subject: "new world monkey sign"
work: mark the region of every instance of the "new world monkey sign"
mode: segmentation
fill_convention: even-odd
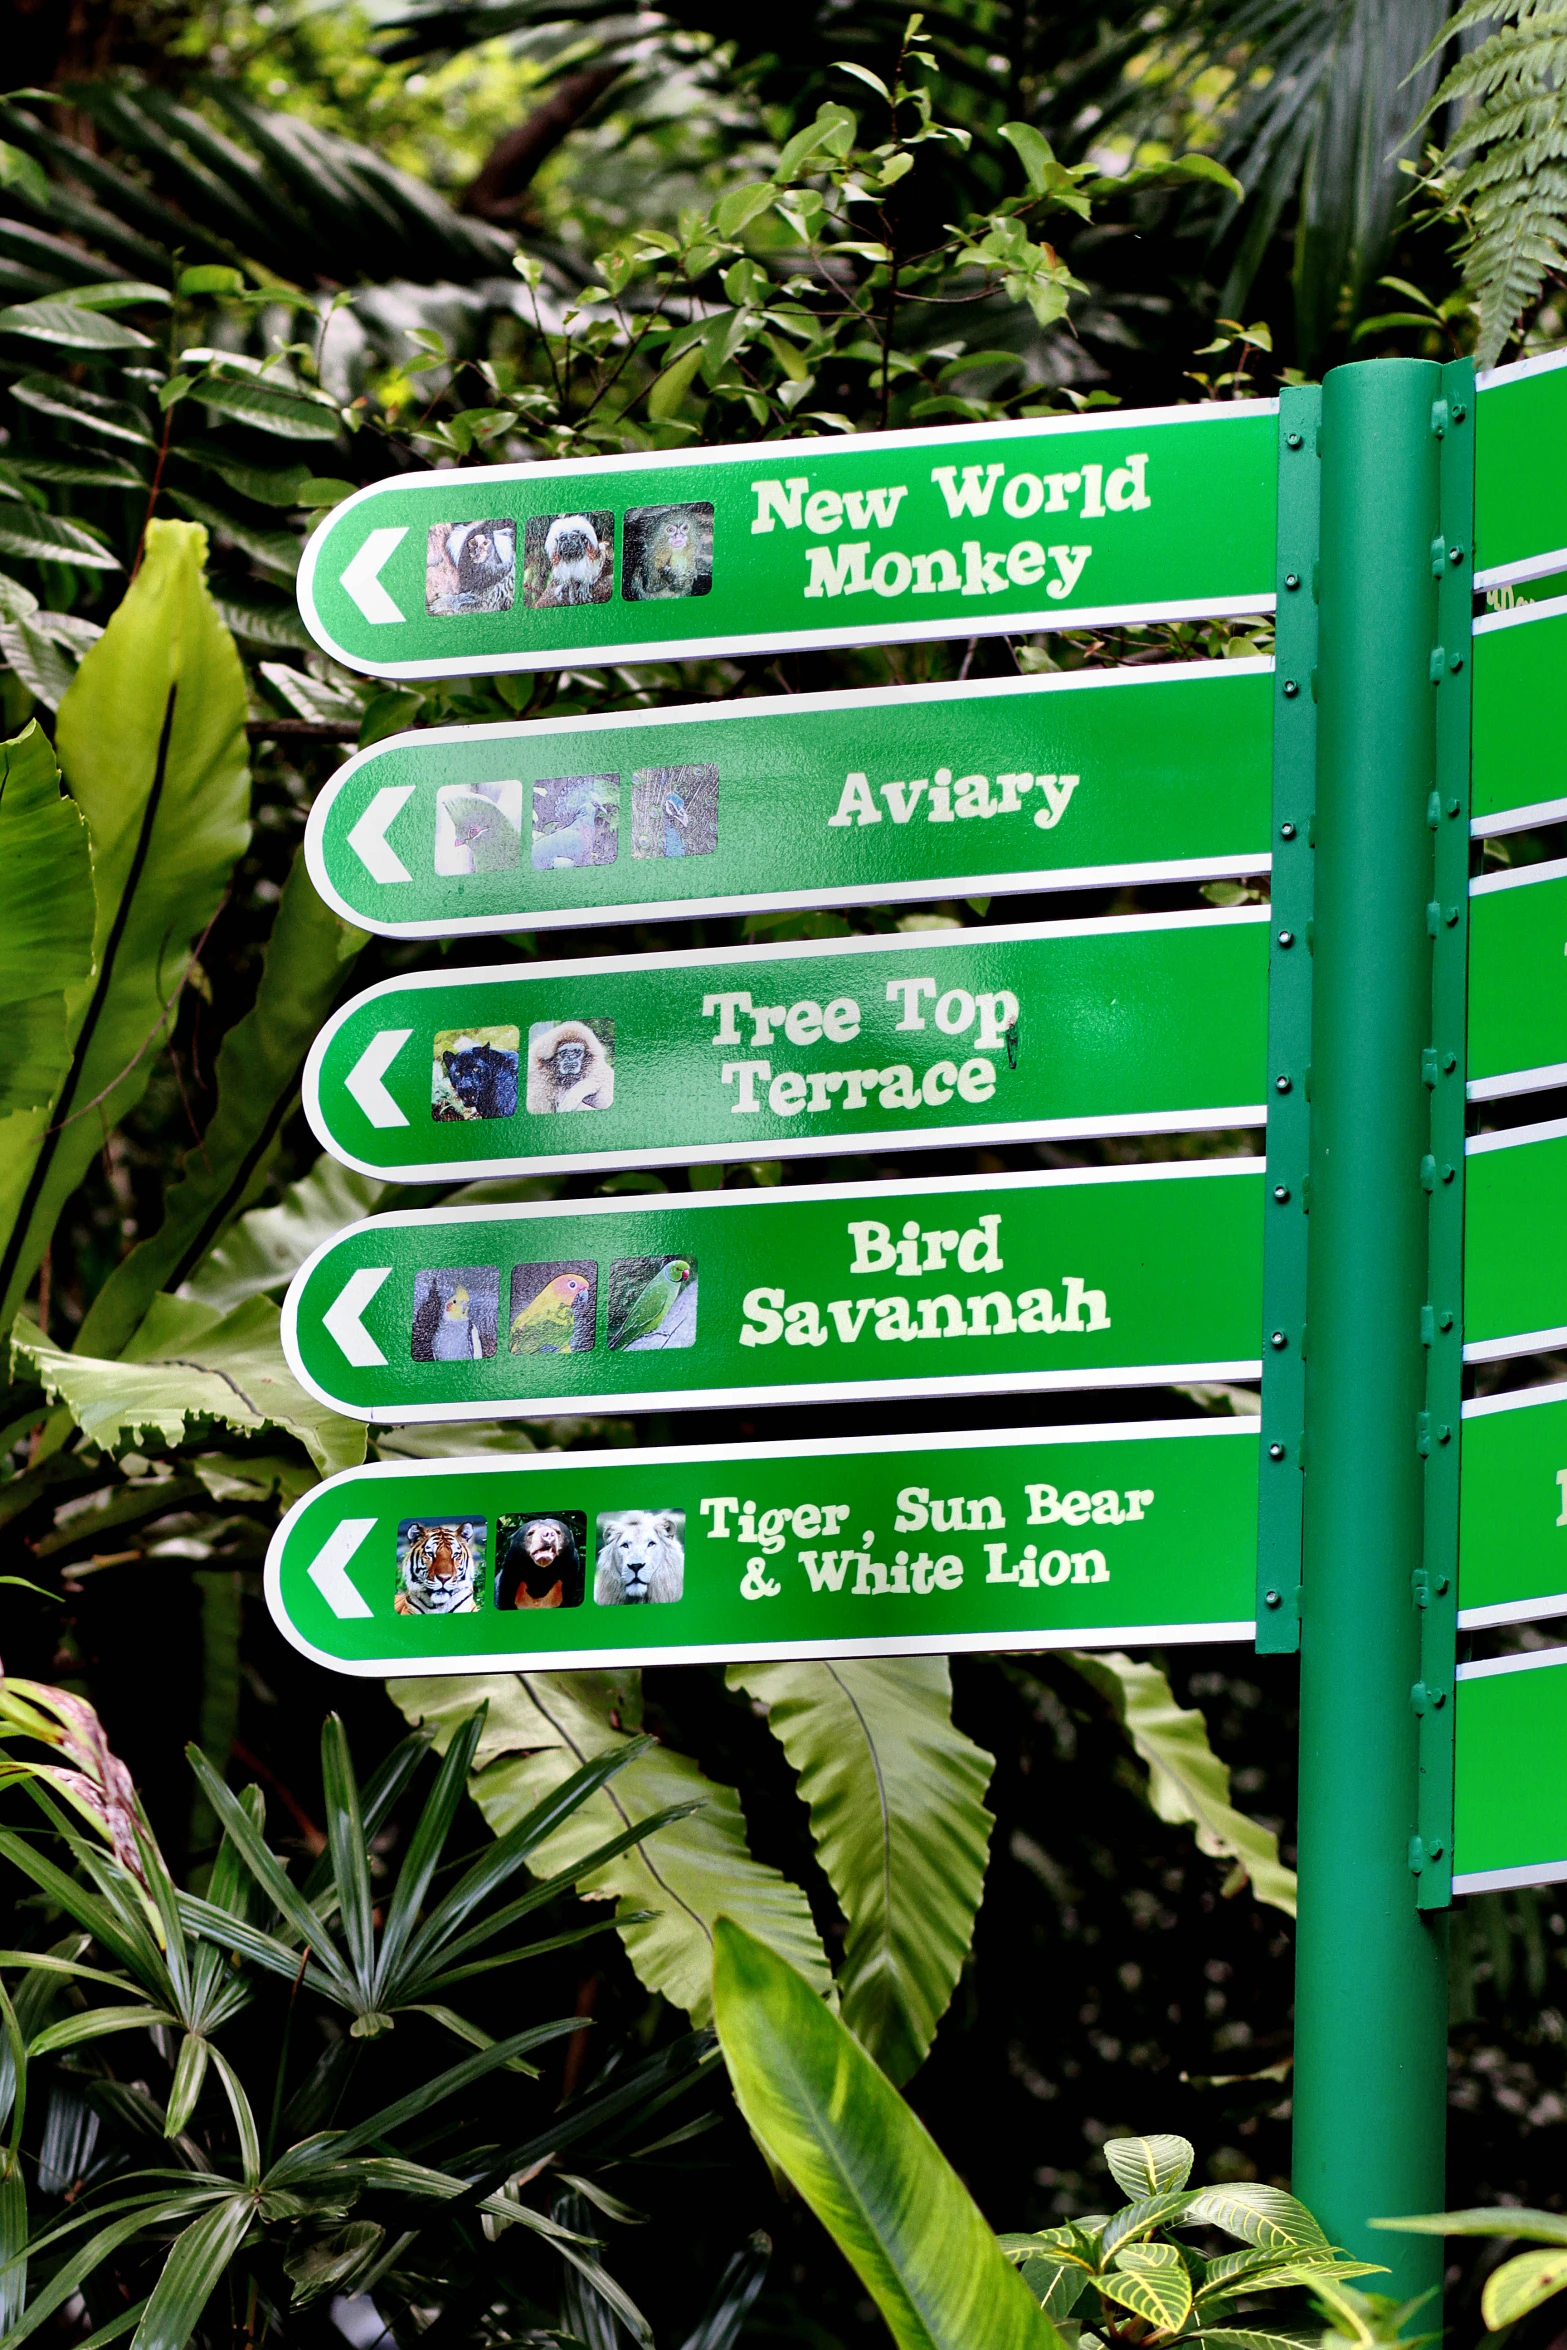
[[[1268,870],[1273,664],[1253,659],[709,704],[620,715],[424,730],[383,740],[345,763],[314,802],[305,838],[316,890],[348,920],[388,936],[430,938],[630,919],[656,906],[694,915],[1259,873]]]
[[[1068,418],[431,473],[372,484],[333,509],[308,543],[298,576],[299,611],[321,648],[348,667],[386,677],[435,677],[600,662],[1027,632],[1032,629],[1268,611],[1273,609],[1277,402],[1256,401]]]
[[[286,1514],[267,1552],[267,1603],[284,1636],[313,1661],[356,1675],[436,1674],[737,1659],[887,1655],[1252,1637],[1258,1421],[1240,1418],[922,1437],[901,1446],[882,1439],[533,1455],[374,1465],[325,1480]]]

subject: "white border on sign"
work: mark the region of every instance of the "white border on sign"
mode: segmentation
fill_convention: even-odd
[[[1261,1378],[1261,1357],[1151,1366],[1111,1365],[1082,1370],[934,1375],[924,1378],[728,1385],[708,1389],[652,1388],[569,1397],[364,1407],[345,1401],[318,1383],[302,1360],[298,1327],[299,1299],[316,1268],[344,1241],[375,1229],[447,1229],[454,1225],[502,1223],[744,1208],[764,1212],[770,1204],[882,1205],[911,1198],[938,1199],[1153,1181],[1182,1181],[1265,1173],[1266,1159],[1251,1155],[1198,1161],[1050,1171],[1000,1177],[926,1178],[899,1184],[824,1185],[579,1201],[548,1201],[394,1211],[362,1219],[318,1245],[295,1271],[282,1308],[281,1333],[286,1360],[301,1385],[327,1407],[366,1425],[452,1424],[475,1418],[539,1421],[633,1410],[735,1408],[795,1403],[886,1400],[890,1385],[898,1397],[945,1399],[987,1394],[1070,1392]]]
[[[1557,1350],[1567,1344],[1567,1324],[1465,1344],[1462,1359],[1467,1363],[1480,1363]],[[1538,1122],[1466,1139],[1466,1158],[1567,1138],[1567,1119]]]
[[[1567,1859],[1559,1861],[1453,1874],[1452,1887],[1455,1895],[1541,1883],[1567,1882]],[[1567,1646],[1457,1665],[1456,1681],[1490,1678],[1517,1672],[1567,1665]]]
[[[1516,1622],[1546,1620],[1567,1615],[1567,1591],[1515,1602],[1502,1602],[1474,1608],[1458,1608],[1456,1621],[1460,1629],[1479,1629]],[[1467,1420],[1567,1401],[1567,1382],[1553,1382],[1492,1397],[1468,1400],[1461,1405],[1461,1418]]]
[[[1567,796],[1516,807],[1471,819],[1470,831],[1473,838],[1488,838],[1562,821],[1567,815]],[[1518,606],[1510,610],[1487,614],[1473,621],[1472,634],[1475,638],[1542,620],[1550,620],[1567,616],[1567,594],[1536,603]],[[1562,554],[1561,563],[1567,565],[1567,553]]]
[[[1466,1082],[1466,1097],[1472,1101],[1485,1101],[1533,1091],[1552,1090],[1567,1084],[1567,1062],[1505,1072]],[[1470,882],[1471,899],[1567,879],[1567,859],[1557,859],[1516,870],[1477,877]]]
[[[342,1005],[317,1033],[306,1061],[301,1090],[306,1120],[323,1147],[343,1165],[376,1178],[408,1182],[456,1182],[508,1176],[698,1164],[741,1163],[764,1155],[792,1159],[853,1153],[861,1138],[843,1133],[754,1138],[617,1150],[595,1147],[585,1134],[581,1150],[491,1157],[465,1162],[374,1162],[357,1158],[329,1134],[320,1104],[320,1072],[326,1052],[346,1021],[379,999],[429,989],[509,987],[524,981],[569,984],[575,996],[581,981],[605,974],[624,977],[677,969],[729,972],[808,959],[847,963],[856,955],[898,953],[937,956],[964,949],[1169,930],[1222,928],[1270,923],[1271,905],[1192,912],[1073,919],[1041,924],[811,941],[626,957],[606,957],[419,973],[378,983]],[[995,1143],[1265,1127],[1266,1102],[1067,1118],[867,1130],[862,1146],[868,1150],[930,1149],[957,1139],[967,1148]]]
[[[591,1669],[655,1663],[688,1663],[964,1653],[1030,1653],[1062,1648],[1252,1640],[1255,1620],[997,1634],[914,1635],[840,1641],[686,1645],[541,1653],[530,1651],[411,1662],[407,1659],[345,1660],[317,1647],[296,1630],[283,1605],[280,1586],[283,1551],[295,1522],[330,1490],[377,1478],[542,1474],[624,1467],[633,1456],[623,1449],[594,1453],[533,1453],[502,1461],[492,1454],[437,1461],[377,1462],[342,1472],[302,1496],[282,1518],[267,1548],[264,1585],[269,1612],[285,1639],[308,1659],[356,1678],[446,1677],[534,1669]],[[1190,1437],[1258,1436],[1261,1418],[1247,1415],[1227,1421],[1156,1421],[1093,1426],[994,1430],[924,1436],[904,1445],[881,1438],[770,1441],[703,1447],[651,1447],[635,1451],[637,1465],[656,1470],[661,1467],[910,1453],[917,1458],[957,1450],[1120,1442]]]
[[[1473,587],[1478,592],[1524,582],[1567,569],[1567,547],[1475,571]],[[1476,376],[1477,397],[1492,389],[1501,389],[1532,376],[1556,371],[1567,364],[1567,353],[1553,353],[1485,371]],[[1477,631],[1487,623],[1476,623]]]
[[[739,913],[873,902],[912,903],[950,895],[1011,895],[1046,888],[1067,890],[1270,873],[1271,849],[1244,855],[990,873],[703,897],[630,900],[620,904],[515,909],[509,912],[414,921],[377,920],[372,908],[346,901],[330,878],[322,845],[328,815],[339,795],[361,770],[392,753],[456,742],[525,745],[559,736],[610,734],[659,726],[800,718],[803,700],[809,713],[876,713],[879,709],[1186,682],[1200,683],[1273,672],[1271,656],[1249,656],[1235,660],[1084,671],[1058,675],[871,689],[809,696],[781,695],[668,706],[652,710],[417,730],[386,737],[348,759],[327,782],[310,808],[305,838],[306,865],[318,894],[346,920],[386,937],[437,938],[591,926],[674,914],[687,919]]]
[[[1039,631],[1270,613],[1277,603],[1273,591],[1246,596],[1095,607],[1048,606],[1043,611],[898,623],[885,613],[834,630],[821,628],[566,648],[408,661],[370,661],[339,646],[326,632],[315,606],[314,580],[322,548],[342,519],[386,489],[450,499],[453,484],[526,482],[545,488],[579,477],[758,463],[758,443],[716,448],[642,452],[610,458],[568,459],[537,465],[445,470],[365,486],[330,511],[306,542],[295,587],[300,614],[316,643],[345,666],[371,676],[423,678],[536,670],[858,645],[950,640],[955,636],[1019,635]],[[1278,413],[1277,398],[940,428],[939,434],[918,429],[770,444],[797,462],[831,460],[851,447],[857,455],[908,448],[938,452],[983,440],[1012,439],[1019,443],[1084,432],[1141,433],[1174,425],[1233,423]]]

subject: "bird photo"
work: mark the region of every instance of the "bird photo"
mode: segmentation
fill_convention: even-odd
[[[633,778],[632,801],[632,855],[638,859],[707,855],[717,850],[718,768],[705,763],[635,771]]]
[[[495,1355],[499,1271],[492,1267],[471,1267],[453,1270],[427,1270],[416,1273],[410,1349],[413,1360],[450,1363],[475,1361]]]
[[[689,1346],[695,1343],[697,1308],[697,1267],[687,1256],[621,1259],[611,1266],[608,1291],[607,1342],[612,1351]]]
[[[532,865],[538,871],[614,863],[619,849],[619,774],[542,778],[533,784],[533,822]]]
[[[450,785],[439,788],[436,799],[435,873],[444,877],[461,877],[514,868],[520,863],[522,786],[519,779],[470,787]]]
[[[554,608],[607,601],[613,592],[614,552],[614,516],[608,512],[532,516],[526,521],[524,540],[523,603],[530,608]]]
[[[596,1298],[596,1267],[590,1263],[520,1265],[513,1269],[511,1293],[512,1315],[509,1341],[512,1354],[587,1351],[593,1348]]]

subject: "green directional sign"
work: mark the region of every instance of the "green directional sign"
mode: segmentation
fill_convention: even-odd
[[[299,609],[320,646],[349,667],[392,678],[455,675],[599,662],[944,638],[1149,618],[1266,611],[1272,609],[1277,403],[1258,401],[1117,414],[406,475],[370,486],[333,509],[308,543],[298,576]]]
[[[857,1440],[475,1458],[365,1467],[320,1483],[284,1517],[268,1551],[265,1589],[278,1628],[309,1658],[344,1672],[373,1676],[753,1658],[936,1653],[1250,1638],[1256,1519],[1257,1422],[1241,1419]]]
[[[1458,1666],[1456,1691],[1453,1892],[1460,1894],[1567,1880],[1567,1649],[1555,1648]]]
[[[1482,877],[1471,884],[1469,979],[1468,1094],[1476,1101],[1567,1084],[1567,861],[1555,861]]]
[[[1533,828],[1567,819],[1567,596],[1557,596],[1484,616],[1473,624],[1472,832],[1484,836]]]
[[[293,1279],[283,1316],[284,1345],[297,1376],[320,1399],[354,1418],[393,1422],[814,1400],[994,1393],[1256,1376],[1259,1370],[1263,1159],[1222,1159],[988,1179],[781,1189],[395,1213],[356,1223],[317,1250]]]
[[[1567,1385],[1559,1383],[1472,1401],[1463,1406],[1461,1512],[1459,1551],[1459,1625],[1474,1627],[1567,1615]]]
[[[1480,1362],[1548,1351],[1567,1343],[1567,1121],[1552,1121],[1473,1138],[1467,1145],[1464,1292],[1465,1361]],[[1443,1181],[1443,1168],[1436,1166],[1432,1180]]]
[[[1245,660],[687,706],[634,714],[420,731],[384,740],[345,764],[313,804],[305,846],[315,887],[347,920],[394,937],[442,937],[630,919],[656,905],[699,915],[1264,872],[1268,869],[1273,663]]]
[[[1567,473],[1559,459],[1567,428],[1567,352],[1496,369],[1478,379],[1475,454],[1475,588],[1485,590],[1567,569]]]
[[[302,1087],[307,1116],[320,1141],[347,1165],[408,1181],[439,1181],[480,1169],[492,1174],[720,1161],[1088,1134],[1187,1130],[1263,1123],[1267,908],[1229,910],[745,949],[434,972],[383,983],[348,1002],[319,1033]]]

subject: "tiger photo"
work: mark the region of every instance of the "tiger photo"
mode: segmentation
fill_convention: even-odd
[[[399,1522],[397,1533],[397,1585],[393,1609],[398,1615],[471,1613],[479,1609],[483,1588],[487,1522],[481,1518],[450,1521],[411,1520]]]

